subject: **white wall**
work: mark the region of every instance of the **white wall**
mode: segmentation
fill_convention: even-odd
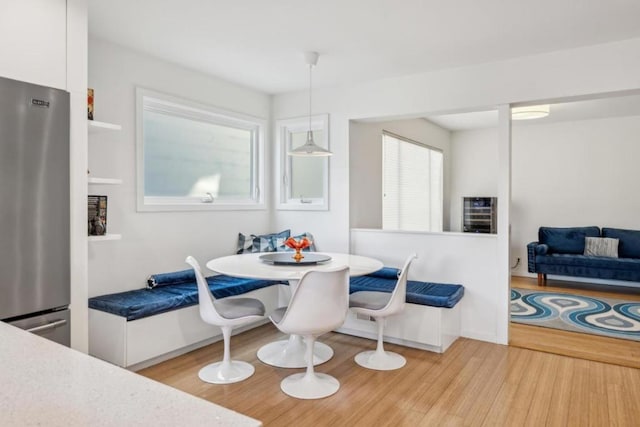
[[[343,251],[349,249],[349,121],[374,117],[394,119],[426,113],[442,113],[460,111],[474,111],[511,103],[559,99],[566,97],[579,97],[593,94],[640,89],[640,38],[630,40],[530,56],[492,63],[361,83],[353,86],[325,89],[314,89],[314,112],[330,113],[330,142],[334,154],[330,161],[330,210],[326,212],[275,212],[274,219],[275,228],[289,227],[313,230],[322,250]],[[499,271],[497,289],[489,282],[478,285],[487,289],[486,298],[502,308],[495,324],[485,330],[486,337],[498,330],[496,342],[507,343],[508,307],[508,238],[498,237],[498,249],[491,259],[486,259],[487,264]],[[306,91],[274,96],[272,116],[276,119],[304,115],[308,99]],[[510,157],[508,153],[508,122],[501,121],[499,160],[499,192],[509,196]],[[452,245],[444,246],[445,256],[455,257],[456,252],[463,250],[463,242],[457,241]],[[464,259],[454,268],[471,270],[472,258],[482,254],[470,253],[470,259]],[[498,219],[508,231],[510,210],[506,209]],[[427,236],[427,240],[436,238]]]
[[[513,272],[517,275],[527,275],[527,261],[526,244],[537,239],[539,226],[584,226],[615,227],[633,229],[640,229],[640,199],[637,195],[640,182],[640,169],[637,164],[640,157],[640,116],[577,121],[552,124],[514,127],[513,142],[512,259],[520,257],[521,263]]]
[[[450,189],[450,219],[451,231],[462,232],[462,197],[497,197],[498,189],[498,128],[488,128],[474,131],[456,131],[451,133],[451,160],[450,178],[451,182]]]
[[[208,76],[101,41],[91,39],[89,45],[89,86],[95,89],[95,120],[122,124],[122,132],[93,135],[89,144],[89,168],[93,176],[121,178],[124,184],[118,186],[91,186],[90,193],[108,195],[108,231],[122,234],[122,241],[90,242],[89,251],[89,264],[90,296],[139,288],[143,287],[149,274],[188,268],[184,261],[187,255],[193,255],[203,264],[207,259],[235,253],[238,232],[249,233],[269,232],[270,210],[250,211],[177,212],[136,212],[135,119],[135,87],[141,87],[229,110],[265,119],[269,118],[270,99],[267,95]],[[267,139],[265,149],[268,154],[272,151],[271,141]],[[271,190],[267,188],[266,200],[271,202]],[[267,161],[267,177],[271,170]]]
[[[498,342],[498,317],[501,301],[494,297],[502,288],[498,278],[498,270],[494,268],[498,240],[496,235],[486,235],[455,233],[439,233],[390,231],[353,229],[351,233],[352,252],[358,255],[369,256],[379,259],[387,266],[401,268],[406,258],[414,251],[418,256],[410,268],[409,279],[441,283],[463,284],[465,288],[465,295],[461,302],[461,336],[492,342]]]
[[[387,131],[429,146],[442,149],[444,158],[444,197],[443,230],[449,230],[449,203],[450,135],[449,131],[425,119],[412,119],[380,122],[367,122],[351,121],[349,132],[349,156],[350,226],[354,228],[382,228],[382,132]]]
[[[61,89],[67,89],[67,2],[63,0],[0,0],[0,52],[2,56],[0,63],[0,76]]]
[[[535,122],[514,125],[513,130],[511,240],[511,265],[520,257],[520,264],[511,272],[520,276],[535,276],[528,273],[526,244],[537,239],[539,226],[598,226],[640,229],[640,199],[634,196],[640,179],[640,170],[637,166],[637,160],[640,156],[640,116],[632,116],[553,123]],[[473,194],[477,191],[497,190],[497,176],[495,162],[487,168],[479,159],[490,160],[488,153],[497,153],[497,129],[483,129],[472,131],[452,132],[452,151],[455,164],[467,166],[453,169],[452,180],[456,192]]]

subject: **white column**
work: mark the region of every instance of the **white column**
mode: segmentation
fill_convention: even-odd
[[[87,112],[88,47],[87,0],[67,0],[67,89],[70,93],[71,108],[70,115],[70,185],[71,205],[70,214],[71,280],[71,348],[88,353],[88,251],[87,228],[87,179],[88,151]]]

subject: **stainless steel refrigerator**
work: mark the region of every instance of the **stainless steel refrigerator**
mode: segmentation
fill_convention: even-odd
[[[69,345],[70,259],[70,180],[69,157],[69,94],[61,90],[0,78],[0,319],[65,345]]]

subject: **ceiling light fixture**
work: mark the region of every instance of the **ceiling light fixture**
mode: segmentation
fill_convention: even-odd
[[[313,139],[312,122],[312,69],[317,63],[319,55],[317,52],[305,52],[304,55],[305,62],[309,65],[309,127],[307,133],[307,140],[304,144],[288,152],[288,155],[293,156],[331,156],[332,152],[316,144]]]
[[[512,120],[524,120],[537,119],[545,117],[549,115],[550,111],[550,105],[537,105],[536,106],[532,106],[516,107],[512,108]]]

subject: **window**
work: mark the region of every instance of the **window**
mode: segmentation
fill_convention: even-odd
[[[383,230],[442,231],[443,217],[443,151],[388,133],[384,132],[382,137],[383,145]]]
[[[306,142],[307,134],[310,124],[313,131],[314,142],[321,147],[328,148],[329,116],[325,114],[311,116],[311,123],[308,117],[278,120],[276,124],[279,150],[279,166],[280,184],[277,188],[278,194],[278,209],[291,210],[328,210],[329,164],[329,157],[323,157],[287,156],[289,151],[302,145]]]
[[[264,207],[262,191],[264,121],[216,109],[141,89],[137,90],[137,116],[138,210],[149,211],[232,209],[255,209]]]

